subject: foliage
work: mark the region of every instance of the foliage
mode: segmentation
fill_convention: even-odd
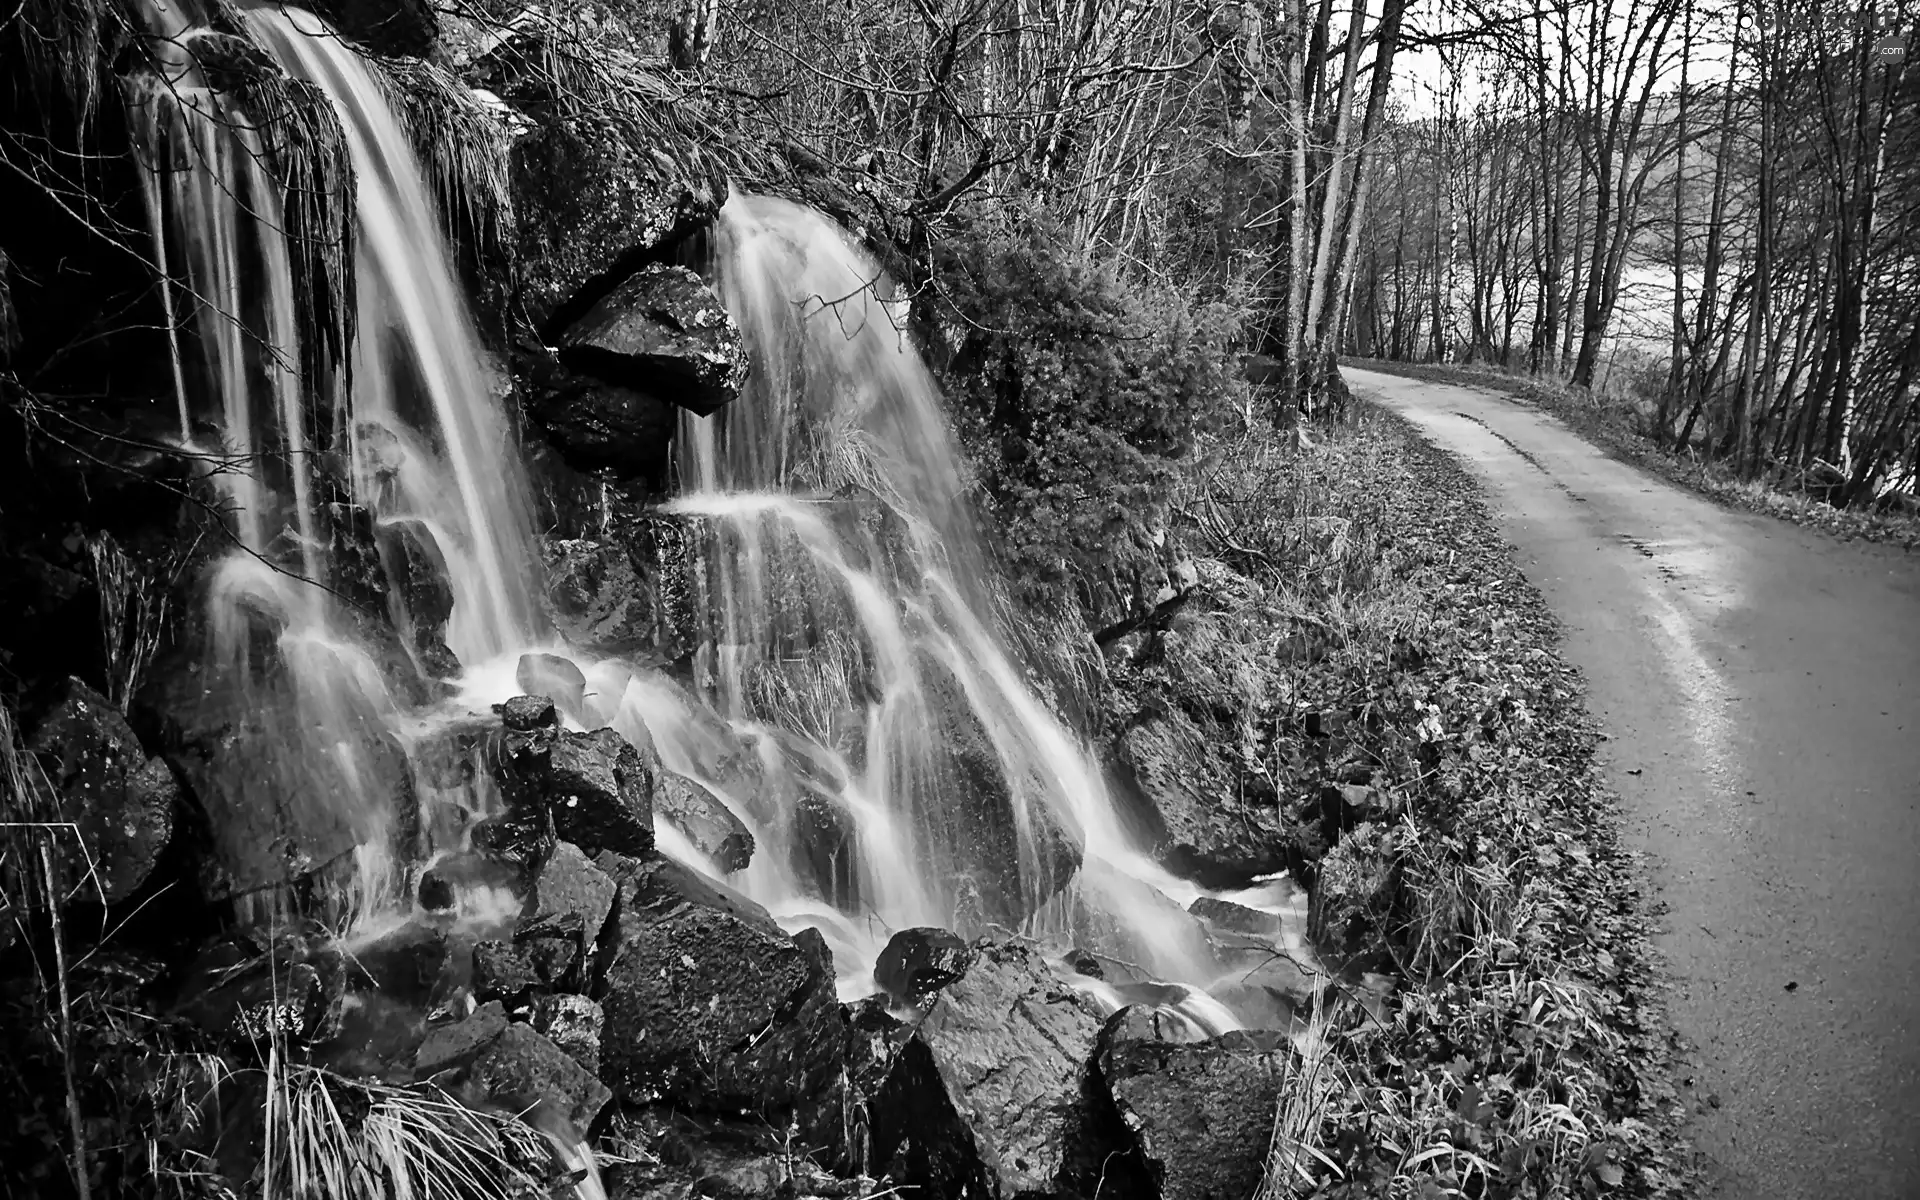
[[[1330,782],[1365,785],[1379,806],[1366,823],[1335,829],[1337,860],[1391,865],[1371,942],[1331,986],[1341,1000],[1319,1011],[1327,1054],[1283,1094],[1266,1197],[1674,1195],[1684,1188],[1662,1030],[1634,861],[1617,841],[1614,810],[1592,767],[1593,735],[1579,702],[1580,681],[1553,649],[1558,631],[1537,594],[1524,582],[1464,472],[1392,419],[1363,408],[1352,427],[1316,432],[1317,444],[1259,429],[1218,447],[1176,493],[1170,536],[1192,555],[1199,583],[1188,613],[1162,655],[1116,666],[1116,692],[1165,694],[1191,707],[1236,706],[1242,792],[1260,786],[1308,838]],[[1207,692],[1207,676],[1181,654],[1200,654],[1220,685]],[[1250,665],[1257,688],[1232,678]]]
[[[1198,431],[1221,424],[1237,408],[1240,385],[1228,349],[1230,322],[1222,310],[1194,306],[1164,290],[1139,287],[1078,251],[1061,228],[1037,212],[1003,226],[982,223],[941,243],[937,251],[938,302],[933,311],[954,345],[941,370],[946,392],[1005,536],[1005,563],[1027,605],[1051,611],[1075,602],[1094,615],[1118,615],[1152,592],[1165,514],[1178,469],[1193,456]]]

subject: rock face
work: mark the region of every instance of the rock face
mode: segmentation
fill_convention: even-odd
[[[655,810],[670,822],[722,871],[730,873],[746,869],[756,845],[752,832],[722,801],[697,782],[674,774],[656,765],[654,800]]]
[[[664,858],[628,859],[608,854],[597,861],[619,884],[619,899],[609,941],[610,960],[597,996],[605,1011],[601,1074],[628,1099],[640,1103],[662,1098],[697,1107],[781,1108],[821,1092],[845,1059],[846,1029],[835,995],[831,957],[816,931],[789,938],[760,906]]]
[[[520,306],[537,331],[554,334],[601,292],[650,253],[692,233],[710,222],[727,196],[723,175],[691,139],[679,140],[664,126],[641,136],[617,123],[586,114],[552,118],[514,144],[510,174],[519,219]],[[540,113],[539,81],[530,79],[525,87],[504,79],[495,90],[524,111]]]
[[[973,951],[962,939],[950,932],[939,928],[912,928],[894,934],[878,958],[874,972],[875,981],[890,995],[908,1002],[917,1001],[961,979],[973,962]]]
[[[1171,707],[1142,717],[1122,734],[1118,744],[1119,772],[1150,809],[1160,827],[1154,854],[1168,869],[1210,887],[1246,886],[1256,876],[1286,870],[1288,838],[1277,822],[1275,805],[1241,803],[1231,772],[1218,760],[1219,750],[1189,715]]]
[[[555,1105],[579,1131],[589,1129],[612,1095],[603,1084],[546,1037],[527,1024],[509,1021],[499,1003],[485,1004],[462,1022],[432,1030],[414,1059],[416,1077],[435,1077],[454,1087],[478,1092],[493,1104],[518,1110],[542,1103]]]
[[[518,361],[525,410],[565,462],[575,470],[658,486],[665,481],[671,445],[680,411],[663,396],[567,369],[543,351],[523,354]]]
[[[1090,1185],[1099,1172],[1085,1170],[1094,1150],[1084,1096],[1086,1073],[1101,1024],[1089,1002],[1054,979],[1037,953],[1021,943],[975,943],[976,961],[964,978],[948,987],[893,1061],[890,1072],[868,1106],[873,1120],[873,1159],[895,1184],[927,1189],[915,1194],[945,1197],[1004,1197],[1073,1194],[1080,1180]]]
[[[746,359],[738,331],[720,300],[699,276],[686,268],[655,263],[628,278],[566,330],[559,340],[560,361],[568,368],[611,385],[658,398],[701,415],[710,415],[736,398],[746,376]]]
[[[550,539],[545,546],[548,599],[558,632],[572,644],[628,658],[657,644],[659,637],[654,580],[637,568],[625,546],[584,538]]]
[[[1097,1072],[1162,1200],[1227,1200],[1255,1195],[1263,1177],[1288,1046],[1280,1035],[1239,1032],[1200,1042],[1175,1041],[1164,1035],[1160,1023],[1146,1010],[1130,1006],[1111,1017],[1102,1031]]]
[[[83,902],[116,903],[133,894],[148,878],[172,834],[179,786],[164,761],[146,756],[127,720],[102,697],[77,679],[68,679],[54,708],[40,722],[26,745],[57,792],[60,817],[74,823],[76,837],[61,835],[53,841],[59,858],[60,890]]]

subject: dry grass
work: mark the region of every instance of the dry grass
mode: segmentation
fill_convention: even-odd
[[[544,1137],[512,1115],[477,1112],[428,1084],[402,1088],[367,1081],[346,1079],[316,1067],[286,1061],[276,1051],[268,1063],[261,1187],[262,1200],[440,1200],[524,1195],[530,1168],[539,1170],[551,1153]]]

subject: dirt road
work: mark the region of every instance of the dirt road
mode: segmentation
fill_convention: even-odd
[[[1689,1046],[1685,1094],[1699,1113],[1689,1130],[1718,1196],[1741,1200],[1920,1198],[1920,555],[1834,540],[1773,519],[1730,511],[1605,456],[1551,416],[1494,393],[1342,368],[1355,393],[1397,411],[1475,471],[1525,570],[1567,627],[1567,654],[1589,677],[1591,707],[1610,736],[1601,755],[1667,911],[1659,946],[1673,973],[1672,1017]]]

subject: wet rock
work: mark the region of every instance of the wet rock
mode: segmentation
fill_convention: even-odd
[[[962,939],[948,931],[936,928],[912,928],[895,933],[879,956],[874,971],[875,981],[889,994],[904,1001],[913,1002],[944,988],[963,977],[973,960],[973,951]]]
[[[423,910],[429,912],[450,912],[455,906],[455,893],[452,881],[430,869],[422,873],[417,890],[417,900]]]
[[[445,651],[444,639],[454,600],[447,566],[430,530],[419,520],[401,519],[381,522],[373,533],[382,577],[393,582],[393,600],[399,601],[396,622],[408,633],[417,653],[441,667],[449,664],[439,661]],[[451,665],[458,671],[456,659]]]
[[[1171,871],[1210,887],[1247,886],[1256,876],[1286,870],[1288,840],[1273,803],[1249,803],[1241,799],[1232,769],[1222,760],[1221,738],[1210,738],[1190,715],[1174,707],[1144,716],[1123,733],[1116,748],[1116,772],[1151,812],[1156,825],[1153,855]]]
[[[610,654],[631,656],[657,644],[655,580],[637,569],[627,547],[586,537],[548,540],[545,547],[548,598],[558,632],[571,644]]]
[[[418,1048],[414,1062],[415,1074],[422,1079],[463,1065],[507,1028],[509,1022],[503,1004],[492,1002],[479,1006],[463,1020],[431,1028]]]
[[[344,960],[324,938],[290,933],[261,944],[244,935],[223,939],[204,947],[187,968],[180,987],[176,1013],[223,1043],[238,1048],[261,1046],[275,1036],[295,1042],[314,1042],[327,1037],[337,1020],[347,984]]]
[[[1281,917],[1210,896],[1201,896],[1188,905],[1188,911],[1220,930],[1256,936],[1276,936],[1282,933],[1285,924]]]
[[[597,1077],[600,1069],[600,1041],[604,1024],[604,1013],[598,1003],[582,995],[570,994],[541,995],[534,1000],[530,1024],[589,1073]]]
[[[550,855],[556,836],[547,808],[539,804],[522,804],[480,822],[473,827],[469,843],[476,854],[512,872],[516,878],[526,879]]]
[[[347,857],[359,844],[404,837],[406,815],[418,813],[408,757],[373,700],[343,692],[322,731],[283,673],[245,683],[184,652],[181,658],[156,664],[140,699],[195,811],[194,825],[209,841],[197,856],[202,894],[211,901],[298,882]]]
[[[503,942],[490,940],[476,943],[472,953],[472,991],[475,999],[483,1003],[499,1000],[510,1012],[522,1008],[530,1002],[534,989],[540,985],[533,963],[523,948]]]
[[[922,1195],[1003,1197],[1073,1193],[1085,1167],[1089,1130],[1084,1100],[1085,1075],[1101,1024],[1089,1002],[1056,981],[1037,952],[1021,943],[976,942],[976,962],[966,975],[940,994],[929,1014],[893,1060],[890,1074],[871,1102],[874,1162],[897,1164],[888,1172],[896,1184],[927,1189]]]
[[[1146,1010],[1131,1006],[1113,1015],[1103,1028],[1097,1062],[1099,1076],[1161,1197],[1167,1200],[1211,1200],[1255,1195],[1264,1175],[1280,1083],[1285,1074],[1287,1048],[1283,1038],[1240,1032],[1202,1041],[1187,1041]]]
[[[662,397],[572,371],[544,352],[526,351],[516,362],[523,408],[565,464],[576,471],[609,480],[658,487],[666,482],[672,441],[679,419],[679,410]]]
[[[654,797],[654,810],[671,823],[721,871],[729,873],[746,869],[756,845],[752,832],[724,803],[701,784],[656,766]]]
[[[604,1006],[603,1075],[628,1099],[639,1103],[661,1098],[699,1107],[779,1108],[821,1092],[845,1059],[845,1030],[835,995],[831,956],[815,930],[790,938],[758,904],[658,855],[637,861],[604,854],[598,861],[620,884],[609,962],[598,996]]]
[[[1394,829],[1363,823],[1346,833],[1318,865],[1309,894],[1308,938],[1335,965],[1384,946],[1394,925],[1394,912],[1398,899],[1401,877],[1399,836]]]
[[[405,924],[355,949],[350,962],[355,988],[372,988],[398,1000],[424,1002],[432,995],[448,966],[448,939],[445,931],[426,922]]]
[[[500,708],[503,723],[509,731],[527,733],[558,727],[558,719],[554,702],[548,695],[521,695],[508,699]]]
[[[1044,803],[1031,803],[1025,824],[1015,815],[1016,794],[1043,795],[1046,784],[1033,779],[1017,790],[1005,776],[1001,758],[968,701],[963,688],[942,663],[923,655],[917,664],[938,740],[933,771],[950,795],[932,815],[930,831],[940,853],[967,885],[980,907],[973,919],[1015,927],[1068,882],[1081,864],[1082,839],[1079,831],[1067,829]]]
[[[577,720],[583,719],[586,685],[584,673],[573,661],[562,656],[543,653],[530,653],[521,655],[516,667],[516,685],[528,693],[549,698],[560,711]]]
[[[52,709],[41,720],[26,744],[56,792],[59,817],[74,824],[73,831],[54,838],[58,890],[76,900],[114,904],[130,896],[148,879],[172,835],[179,785],[164,761],[147,757],[127,720],[97,693],[77,679],[68,678]]]
[[[327,18],[340,34],[381,55],[425,56],[432,50],[438,35],[438,24],[434,8],[427,0],[321,0],[311,6],[316,13]]]
[[[726,198],[725,176],[694,140],[676,137],[669,114],[644,134],[591,112],[560,114],[545,107],[547,85],[536,70],[517,70],[518,64],[539,62],[527,47],[496,58],[504,77],[492,88],[513,105],[543,118],[541,126],[514,143],[509,172],[518,216],[519,305],[536,330],[551,337],[652,254],[708,225]]]
[[[504,1008],[497,1002],[484,1005],[463,1021],[431,1030],[415,1057],[415,1075],[420,1078],[434,1077],[458,1091],[476,1091],[492,1104],[515,1111],[549,1103],[565,1114],[576,1130],[588,1130],[612,1095],[593,1075],[529,1024],[508,1021]]]
[[[557,836],[594,855],[606,850],[625,855],[643,854],[653,847],[652,812],[653,775],[644,756],[614,730],[603,729],[588,733],[563,732],[552,746],[544,782],[545,798]]]
[[[722,302],[698,275],[683,267],[654,263],[626,279],[563,333],[558,341],[561,362],[570,369],[612,385],[656,397],[701,415],[710,415],[736,399],[746,374],[746,360],[739,334]]]
[[[551,936],[541,931],[571,928],[586,947],[596,944],[616,896],[616,882],[590,860],[575,844],[565,841],[557,842],[534,882],[519,920],[516,937]]]

